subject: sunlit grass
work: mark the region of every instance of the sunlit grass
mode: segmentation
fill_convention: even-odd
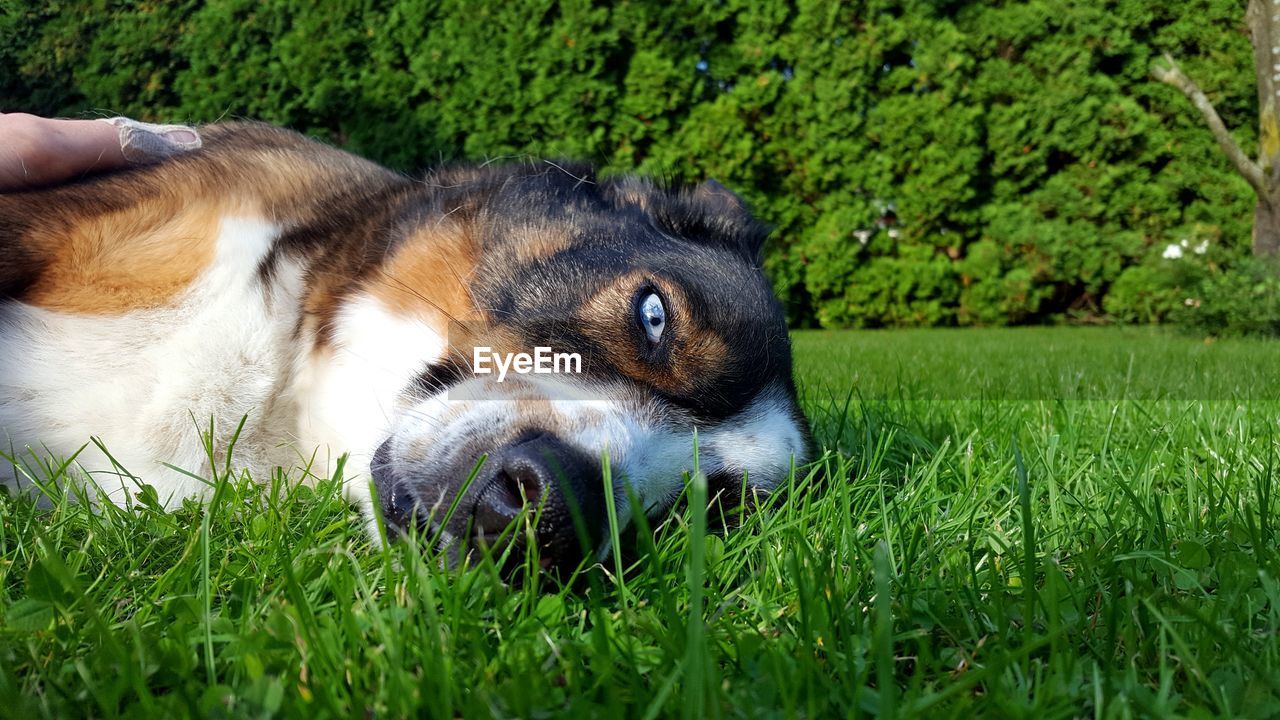
[[[1053,329],[1028,331],[801,334],[797,340],[798,375],[825,456],[789,479],[787,500],[750,516],[743,528],[724,537],[704,534],[700,502],[640,537],[640,552],[607,556],[566,587],[536,574],[530,558],[519,582],[506,583],[490,563],[453,573],[416,543],[374,547],[331,481],[311,490],[272,477],[261,485],[225,471],[210,505],[165,512],[144,492],[133,509],[92,511],[59,497],[45,510],[24,499],[0,498],[0,714],[22,717],[83,715],[506,716],[919,716],[1270,716],[1280,707],[1280,563],[1275,465],[1280,404],[1245,380],[1228,389],[1192,384],[1141,393],[1144,363],[1115,386],[1118,348],[1165,359],[1201,353],[1199,341],[1124,331]],[[1214,349],[1254,369],[1274,368],[1280,345],[1224,342]],[[1086,399],[1065,399],[1051,391],[1063,374],[1049,361],[1066,353]],[[948,377],[1005,378],[982,392],[958,391]]]

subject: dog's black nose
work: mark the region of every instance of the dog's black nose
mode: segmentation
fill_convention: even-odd
[[[542,432],[523,437],[491,454],[475,481],[480,488],[473,516],[474,529],[479,537],[490,540],[506,530],[527,507],[529,523],[536,518],[535,535],[543,567],[572,570],[599,542],[605,511],[600,462],[551,434]],[[516,527],[512,541],[522,543],[525,538],[523,527]]]

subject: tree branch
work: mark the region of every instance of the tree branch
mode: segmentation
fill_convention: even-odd
[[[1167,66],[1153,65],[1151,73],[1155,79],[1178,89],[1189,99],[1201,114],[1221,148],[1234,165],[1237,171],[1252,187],[1261,201],[1270,203],[1263,171],[1258,164],[1252,161],[1238,146],[1211,103],[1200,88],[1184,73],[1173,58],[1166,52],[1164,56]]]

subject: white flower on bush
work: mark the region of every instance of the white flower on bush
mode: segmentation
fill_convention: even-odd
[[[1210,242],[1206,238],[1193,246],[1188,238],[1184,237],[1178,243],[1167,245],[1161,256],[1166,259],[1178,259],[1183,257],[1185,253],[1184,251],[1188,250],[1197,255],[1202,255],[1206,253]]]

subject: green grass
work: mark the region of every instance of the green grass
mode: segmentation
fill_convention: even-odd
[[[688,511],[654,529],[650,550],[620,576],[612,556],[566,589],[544,579],[505,585],[490,565],[448,573],[414,544],[372,548],[330,482],[315,490],[221,478],[209,509],[193,503],[172,514],[147,505],[95,514],[62,500],[42,511],[26,500],[0,497],[0,714],[23,717],[85,715],[368,716],[796,716],[1277,717],[1280,713],[1280,568],[1276,476],[1280,345],[1246,341],[1207,344],[1172,335],[1110,328],[797,334],[798,373],[825,459],[791,479],[789,499],[726,537],[703,536],[701,513]]]

